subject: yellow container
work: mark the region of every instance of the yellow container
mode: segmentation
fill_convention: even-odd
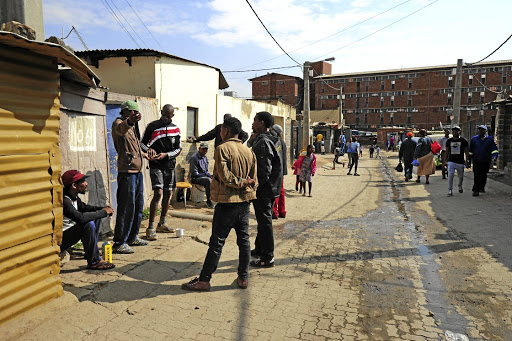
[[[112,242],[105,242],[102,244],[103,258],[106,262],[112,263]]]

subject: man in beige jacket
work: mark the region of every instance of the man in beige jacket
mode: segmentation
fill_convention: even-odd
[[[257,177],[256,158],[253,152],[242,143],[238,136],[241,130],[241,124],[238,119],[231,117],[224,121],[221,128],[221,136],[223,141],[215,150],[215,160],[211,190],[212,201],[219,202],[215,207],[212,225],[212,233],[209,244],[209,248],[199,278],[195,278],[182,285],[182,289],[194,291],[210,291],[210,280],[217,267],[225,241],[233,227],[236,231],[239,250],[239,262],[237,283],[240,288],[245,289],[248,285],[248,269],[250,258],[249,225],[250,201],[256,199]]]

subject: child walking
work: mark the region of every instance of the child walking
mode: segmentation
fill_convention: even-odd
[[[306,187],[305,183],[308,182],[309,184],[309,191],[308,196],[311,197],[312,183],[312,178],[316,172],[316,155],[314,154],[315,150],[314,146],[308,144],[307,149],[307,154],[301,159],[299,159],[300,163],[300,178],[301,186],[304,190],[303,196],[306,196]]]

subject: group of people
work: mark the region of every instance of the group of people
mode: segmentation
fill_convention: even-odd
[[[190,167],[191,182],[205,186],[208,207],[215,206],[209,247],[200,276],[182,285],[183,289],[197,291],[210,290],[209,282],[218,264],[225,241],[231,229],[235,229],[239,248],[238,286],[245,289],[248,285],[248,267],[267,268],[274,266],[274,242],[272,222],[273,216],[286,217],[284,201],[283,176],[286,172],[286,145],[281,137],[282,129],[279,125],[274,125],[273,118],[269,112],[257,112],[252,125],[253,133],[248,144],[252,149],[243,144],[249,137],[241,128],[241,122],[229,114],[224,117],[224,121],[208,133],[192,140],[199,142],[215,138],[215,147],[213,174],[208,171],[209,166],[207,156],[208,144],[201,143],[196,154],[191,158]],[[114,235],[113,252],[121,254],[134,253],[133,247],[148,245],[147,240],[156,240],[158,232],[166,233],[175,231],[165,221],[173,191],[176,187],[176,158],[182,151],[180,130],[172,121],[174,109],[169,103],[162,108],[160,119],[149,123],[142,137],[137,123],[141,120],[138,104],[132,101],[122,103],[120,116],[112,123],[112,136],[118,156],[117,163],[118,168],[117,213]],[[97,245],[101,219],[114,213],[113,208],[85,205],[78,196],[87,190],[87,176],[76,170],[70,170],[61,175],[64,186],[64,234],[61,248],[62,252],[82,239],[89,270],[111,270],[115,265],[103,260]],[[138,238],[143,208],[143,185],[142,158],[148,159],[153,190],[153,196],[150,207],[149,223],[145,239]],[[249,206],[252,201],[258,226],[254,249],[250,250],[249,233]],[[159,222],[154,226],[159,202],[162,206]],[[310,163],[311,153],[302,158]],[[252,255],[255,259],[250,261]]]
[[[473,196],[479,196],[480,193],[485,193],[485,187],[487,178],[487,174],[490,168],[492,160],[498,158],[498,149],[492,137],[487,134],[487,127],[481,124],[478,128],[478,134],[472,138],[469,142],[461,136],[461,129],[458,125],[451,128],[452,137],[449,136],[451,130],[445,129],[445,136],[440,141],[441,146],[442,168],[443,179],[448,178],[448,196],[453,196],[453,184],[456,171],[458,179],[458,189],[459,193],[463,193],[463,189],[464,169],[473,167],[474,179],[474,183],[472,189]],[[407,137],[401,145],[399,152],[399,161],[403,162],[404,180],[407,181],[411,180],[413,175],[413,167],[416,166],[417,183],[421,182],[421,176],[425,176],[425,183],[429,185],[429,176],[435,173],[434,153],[432,151],[433,140],[427,136],[427,132],[423,129],[418,132],[419,138],[417,143],[412,139],[413,135],[411,131],[407,133]]]

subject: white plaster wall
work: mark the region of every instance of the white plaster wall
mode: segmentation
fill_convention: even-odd
[[[156,58],[154,68],[156,93],[155,97],[159,100],[160,107],[166,104],[170,104],[177,108],[173,121],[181,129],[183,140],[187,137],[185,134],[187,130],[187,107],[198,108],[198,135],[202,135],[214,127],[218,122],[216,118],[217,115],[216,106],[219,82],[219,74],[216,69],[185,61],[178,60],[167,57]]]
[[[132,57],[132,66],[125,62],[127,58],[123,57],[108,58],[99,61],[99,68],[91,66],[92,70],[99,76],[101,80],[100,85],[109,88],[109,91],[124,94],[154,98],[156,97],[154,64],[156,57],[151,56],[147,57]]]

